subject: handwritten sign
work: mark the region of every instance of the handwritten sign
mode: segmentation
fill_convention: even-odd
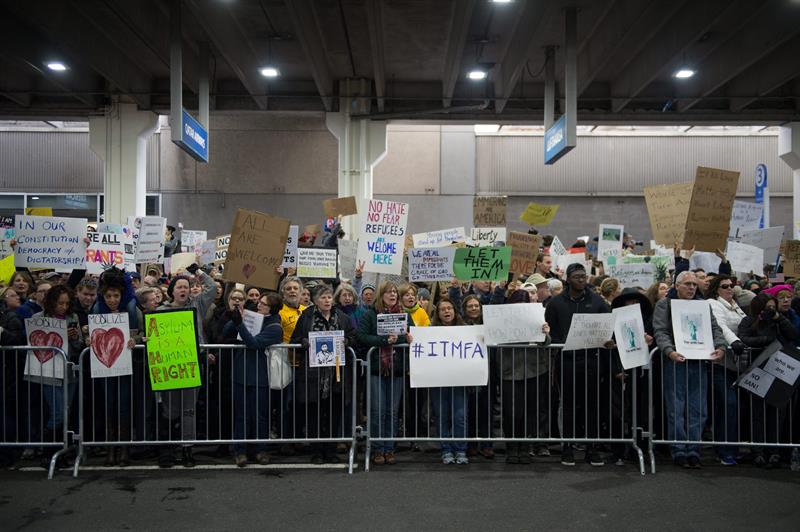
[[[464,242],[466,238],[464,227],[455,227],[457,228],[446,229],[442,230],[416,234],[413,235],[413,244],[415,248],[419,248],[442,247],[447,246],[455,242]]]
[[[25,331],[27,331],[27,342],[30,346],[53,347],[62,349],[66,355],[68,351],[67,321],[61,319],[39,316],[25,319]],[[36,381],[57,384],[56,380],[64,378],[64,358],[56,355],[56,351],[43,349],[29,350],[23,374]]]
[[[320,367],[341,366],[345,365],[345,355],[344,332],[340,330],[334,330],[330,331],[313,331],[309,333],[309,367]]]
[[[476,280],[501,281],[507,279],[510,265],[512,247],[477,247],[456,249],[453,265],[453,270],[456,278],[463,281]]]
[[[231,232],[231,237],[224,268],[225,280],[266,288],[276,288],[279,278],[276,269],[283,261],[290,224],[288,220],[251,210],[239,209],[236,214]]]
[[[694,182],[652,186],[644,188],[644,194],[654,240],[658,243],[671,248],[675,242],[682,243],[684,235]]]
[[[646,289],[655,282],[655,265],[651,263],[643,263],[639,264],[617,264],[609,267],[608,275],[613,278],[618,280],[622,288],[641,288]]]
[[[152,390],[157,391],[201,387],[201,373],[198,361],[198,338],[195,326],[195,310],[171,310],[145,314],[149,376]]]
[[[776,377],[769,373],[759,368],[753,368],[740,379],[739,386],[762,398],[765,398],[775,380]]]
[[[735,200],[733,205],[729,231],[729,237],[734,238],[738,236],[739,232],[759,229],[764,210],[763,204],[758,204]]]
[[[214,264],[216,245],[216,240],[207,240],[202,243],[200,247],[200,260],[202,265]]]
[[[150,263],[162,263],[164,256],[164,242],[166,227],[166,218],[153,216],[137,217],[130,216],[127,224],[131,229],[134,241],[135,253],[135,264]]]
[[[199,230],[192,230],[182,229],[180,239],[181,239],[182,251],[187,252],[195,252],[199,251],[201,245],[207,238],[207,231]]]
[[[87,235],[90,242],[86,250],[86,269],[88,274],[99,274],[111,267],[115,267],[121,269],[125,268],[125,250],[122,234],[91,232]]]
[[[533,272],[538,255],[542,240],[541,235],[534,235],[515,231],[511,231],[508,236],[507,243],[512,249],[510,270],[519,276]]]
[[[17,216],[15,229],[17,242],[15,252],[15,263],[16,267],[39,268],[51,268],[59,270],[84,269],[86,244],[83,240],[86,235],[86,219],[56,217],[24,216]]]
[[[475,196],[473,200],[473,225],[476,227],[483,227],[506,226],[507,196]]]
[[[368,211],[363,223],[359,240],[357,259],[365,264],[364,270],[370,272],[396,274],[401,274],[404,253],[406,229],[408,216],[408,204],[394,201],[371,199],[368,203]]]
[[[484,326],[414,327],[410,330],[413,340],[409,348],[410,383],[412,388],[468,386],[485,386],[488,381],[488,352],[484,338]]]
[[[407,322],[408,314],[404,313],[397,313],[387,314],[381,313],[377,315],[377,334],[382,336],[395,335],[402,335],[406,334],[408,325]]]
[[[675,299],[670,301],[673,333],[676,351],[688,359],[710,359],[710,356],[715,349],[712,333],[710,308],[708,302],[704,300],[687,300]]]
[[[791,386],[794,386],[800,373],[800,362],[796,359],[781,351],[777,351],[770,356],[764,367],[764,371],[776,377]]]
[[[408,259],[409,269],[409,277],[411,282],[446,281],[450,280],[454,277],[453,266],[454,259],[457,248],[451,247],[443,248],[413,248],[409,249]]]
[[[92,378],[102,378],[132,375],[132,356],[128,343],[130,338],[129,317],[127,312],[100,314],[88,314],[90,349],[90,365]]]
[[[558,270],[565,272],[570,265],[575,263],[579,264],[586,265],[586,257],[585,253],[569,253],[565,255],[561,255],[556,258],[555,263]]]
[[[726,256],[731,265],[732,270],[735,272],[748,273],[752,272],[758,275],[763,275],[764,265],[764,250],[755,246],[732,241],[728,241]]]
[[[245,309],[242,310],[242,322],[249,333],[254,337],[260,333],[263,325],[264,315],[260,313]],[[240,334],[237,334],[237,339],[241,341],[242,339]]]
[[[499,241],[505,243],[506,241],[506,227],[472,227],[470,237],[472,241],[472,245],[483,246],[487,246]]]
[[[193,252],[186,252],[184,253],[174,253],[169,259],[169,268],[166,269],[168,273],[177,275],[186,272],[187,268],[196,262],[197,258],[196,254]],[[165,260],[165,266],[166,264],[166,258]]]
[[[764,250],[764,257],[765,263],[774,264],[780,249],[781,242],[783,238],[784,230],[784,226],[777,226],[762,229],[743,231],[739,233],[738,241],[744,244],[748,244]]]
[[[783,256],[783,271],[785,275],[796,277],[800,274],[800,240],[790,240],[782,243],[781,252]]]
[[[358,248],[358,241],[339,239],[337,241],[339,264],[339,270],[341,278],[349,279],[353,279],[355,275],[355,271]]]
[[[604,260],[608,257],[621,255],[623,241],[624,229],[623,225],[604,224],[599,225],[599,232],[597,250],[597,255],[600,260]]]
[[[310,247],[299,247],[298,253],[297,275],[301,277],[322,278],[337,278],[337,249],[333,249]]]
[[[357,208],[356,201],[354,196],[340,198],[326,199],[323,202],[323,207],[326,217],[335,218],[340,215],[344,216],[357,214]]]
[[[560,206],[559,204],[551,205],[545,205],[531,202],[521,214],[520,213],[519,219],[529,225],[538,225],[542,226],[551,224]]]
[[[282,265],[285,268],[297,268],[298,243],[299,233],[299,225],[290,225],[289,231],[286,243]]]
[[[586,349],[600,348],[611,339],[614,332],[614,317],[611,313],[591,314],[583,314],[577,313],[572,316],[570,328],[562,351]]]
[[[562,256],[568,254],[567,250],[563,244],[557,236],[554,237],[549,248],[549,252],[554,261],[556,257]]]
[[[733,204],[735,198],[739,180],[739,172],[729,171],[698,166],[686,223],[686,230],[684,234],[683,248],[689,249],[693,247],[697,250],[713,252],[724,247],[728,237]]]
[[[623,368],[628,369],[648,365],[650,360],[650,351],[645,338],[645,331],[640,304],[623,306],[612,310],[614,318],[614,331],[617,348]]]
[[[542,327],[545,322],[544,307],[541,303],[519,303],[517,304],[491,305],[483,305],[483,318],[485,333],[485,340],[488,346],[507,343],[528,343],[543,342],[547,335],[542,331]]]

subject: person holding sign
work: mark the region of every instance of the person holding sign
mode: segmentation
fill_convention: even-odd
[[[310,439],[343,438],[345,430],[344,419],[345,392],[349,378],[340,378],[340,366],[346,365],[344,360],[332,366],[310,368],[306,357],[297,357],[298,366],[294,380],[295,386],[295,419],[305,424],[305,436]],[[348,316],[340,310],[333,308],[333,292],[330,286],[320,283],[315,289],[312,297],[313,305],[303,312],[293,331],[290,343],[301,344],[306,351],[309,347],[309,333],[324,331],[344,331],[345,347],[355,345],[356,333]],[[328,463],[337,463],[336,444],[315,442],[311,445],[312,455],[311,462],[315,464]]]
[[[470,394],[469,405],[474,403],[478,416],[468,416],[468,434],[470,438],[480,437],[485,438],[491,437],[492,411],[493,399],[497,391],[497,372],[495,366],[490,363],[488,386],[467,389]],[[471,294],[464,297],[461,306],[461,314],[465,325],[483,325],[483,307],[478,296]],[[479,452],[474,442],[468,445],[468,457],[480,454],[487,459],[494,459],[493,442],[482,442]],[[491,361],[496,356],[494,347],[488,347]]]
[[[653,321],[655,339],[663,357],[663,393],[666,406],[667,426],[667,439],[681,441],[701,441],[703,428],[707,417],[707,362],[703,360],[687,360],[686,356],[677,351],[672,319],[681,318],[672,314],[672,300],[702,300],[698,287],[698,280],[693,272],[683,271],[676,279],[675,287],[668,292],[667,296],[656,304]],[[671,448],[672,458],[676,465],[695,469],[700,467],[700,448],[698,444],[673,444]],[[696,316],[702,320],[709,319],[711,324],[712,338],[706,340],[713,347],[707,357],[711,360],[721,360],[725,355],[725,339],[711,311],[710,307],[706,307],[707,316]],[[698,341],[696,329],[687,329],[685,333],[689,341]]]
[[[398,287],[400,293],[403,310],[408,316],[410,321],[409,325],[424,327],[430,326],[431,322],[428,314],[424,308],[420,305],[417,299],[418,289],[416,285],[409,283],[404,283]],[[425,419],[424,407],[424,401],[419,401],[419,393],[410,388],[410,381],[406,380],[404,385],[405,409],[404,421],[405,427],[405,434],[408,436],[418,436],[418,429],[421,420]]]

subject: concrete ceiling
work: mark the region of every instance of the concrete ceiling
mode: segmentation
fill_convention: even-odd
[[[578,7],[578,106],[580,123],[671,124],[730,123],[775,124],[800,119],[800,0],[516,0],[504,5],[482,0],[183,0],[184,103],[195,108],[199,73],[207,67],[212,81],[212,108],[223,110],[338,110],[344,91],[342,79],[360,79],[352,107],[357,114],[380,118],[456,121],[542,122],[545,47],[556,46],[556,81],[563,80],[563,46],[564,8]],[[96,114],[113,98],[136,103],[142,108],[165,112],[169,104],[169,9],[167,0],[0,0],[0,117],[65,119]],[[276,64],[282,75],[273,81],[259,75],[259,66]],[[488,70],[488,78],[477,83],[465,77],[476,65]],[[52,72],[44,65],[55,58],[69,65],[67,72]],[[698,72],[684,81],[672,74],[684,64]],[[208,65],[199,65],[199,50],[207,42],[212,54]]]

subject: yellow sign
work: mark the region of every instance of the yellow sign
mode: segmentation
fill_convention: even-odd
[[[53,217],[53,212],[52,207],[29,207],[25,209],[25,215],[40,216],[46,216]]]
[[[15,272],[14,260],[14,256],[13,254],[6,257],[0,261],[0,281],[7,285],[10,282],[11,278]]]
[[[522,213],[519,218],[521,220],[529,225],[549,225],[554,218],[560,206],[561,205],[545,205],[534,203],[529,203],[525,210]]]

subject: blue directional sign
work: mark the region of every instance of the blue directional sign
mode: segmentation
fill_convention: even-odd
[[[544,138],[544,163],[548,165],[553,164],[560,158],[571,150],[575,146],[568,143],[568,140],[566,115],[562,115],[545,133]]]
[[[765,217],[768,217],[769,207],[768,174],[766,165],[762,163],[759,163],[756,168],[755,179],[755,203],[764,205],[759,227],[763,229],[765,226]]]
[[[181,139],[173,141],[197,161],[208,162],[208,131],[184,109],[182,110],[181,133]]]

